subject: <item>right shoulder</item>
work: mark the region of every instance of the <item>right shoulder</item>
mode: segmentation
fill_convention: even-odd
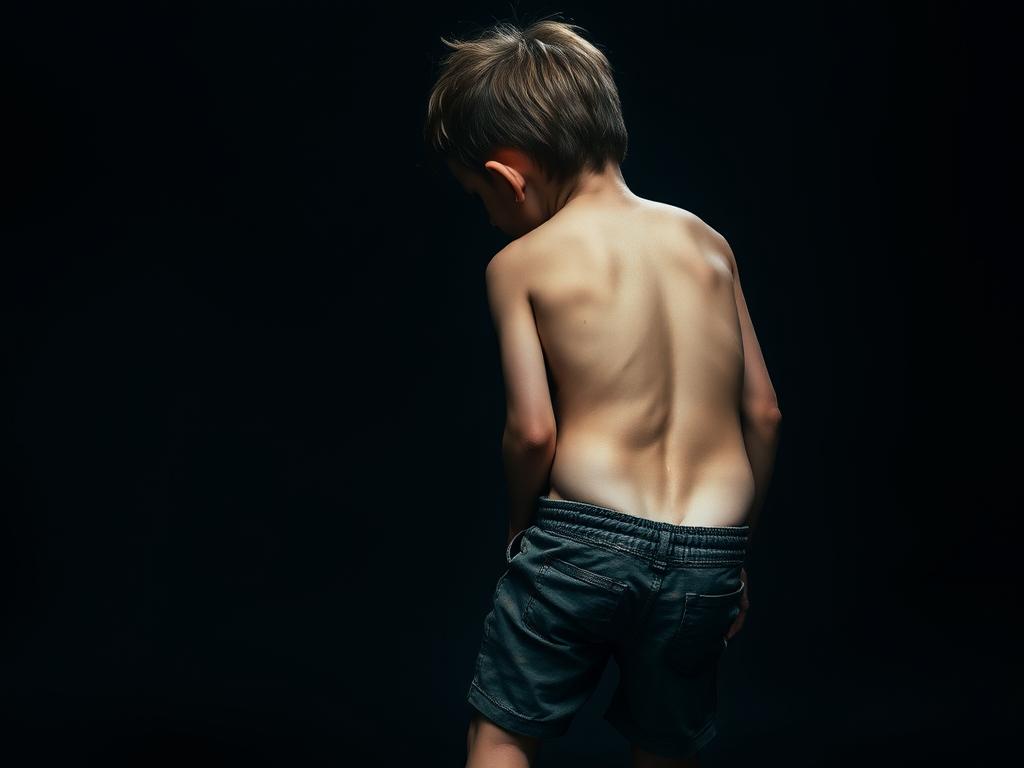
[[[680,208],[680,218],[683,224],[694,239],[710,252],[722,256],[728,263],[731,271],[736,275],[737,267],[735,255],[725,236],[696,214],[690,211]]]

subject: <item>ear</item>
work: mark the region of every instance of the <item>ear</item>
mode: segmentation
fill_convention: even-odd
[[[490,160],[485,163],[485,168],[499,175],[508,185],[512,191],[516,202],[520,202],[524,199],[525,179],[514,167],[505,164],[494,160]]]

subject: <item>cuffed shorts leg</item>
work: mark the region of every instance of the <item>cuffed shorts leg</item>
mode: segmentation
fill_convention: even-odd
[[[628,585],[622,580],[586,569],[591,561],[575,542],[556,538],[533,525],[522,535],[520,551],[513,555],[495,587],[492,610],[487,614],[473,678],[467,697],[470,704],[503,728],[514,732],[541,737],[559,736],[566,732],[574,716],[592,694],[598,683],[612,651],[607,641],[616,622]]]

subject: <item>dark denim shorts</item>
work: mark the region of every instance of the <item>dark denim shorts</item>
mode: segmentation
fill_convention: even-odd
[[[509,565],[496,582],[492,608],[486,617],[467,702],[492,721],[509,731],[541,737],[561,736],[598,684],[609,656],[615,657],[620,674],[616,691],[603,717],[631,743],[665,757],[687,757],[716,736],[717,668],[727,644],[724,635],[738,616],[744,584],[739,575],[745,561],[748,526],[704,527],[653,521],[589,503],[539,496],[534,524],[514,536],[505,555]]]

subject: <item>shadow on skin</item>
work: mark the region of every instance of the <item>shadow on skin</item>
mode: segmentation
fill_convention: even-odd
[[[478,713],[471,719],[467,735],[467,757],[466,768],[529,768],[534,765],[543,739],[509,732]],[[700,768],[699,756],[695,754],[687,758],[667,758],[649,753],[631,744],[631,768]]]
[[[467,735],[467,759],[466,768],[528,768],[535,762],[541,743],[540,738],[509,732],[486,718],[480,712],[471,719]]]

